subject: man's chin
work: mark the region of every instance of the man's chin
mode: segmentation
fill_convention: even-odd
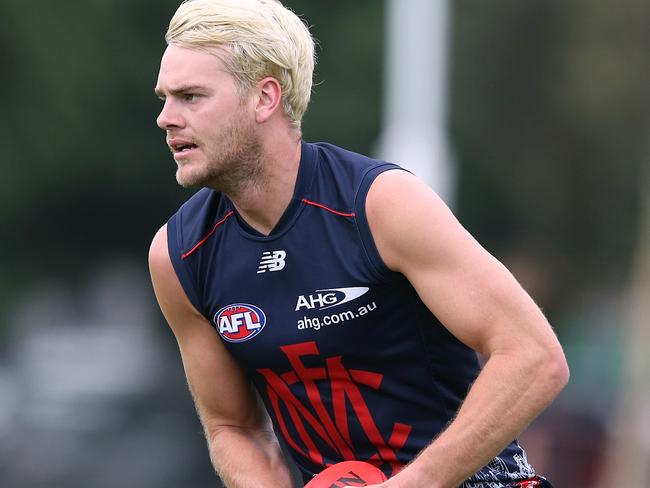
[[[176,173],[176,179],[178,184],[184,188],[192,189],[197,188],[201,188],[207,186],[207,182],[205,178],[202,178],[197,175],[188,174],[189,172],[185,171],[181,168],[179,168]]]

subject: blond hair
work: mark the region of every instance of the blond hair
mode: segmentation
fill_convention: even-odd
[[[243,93],[247,92],[259,81],[268,76],[277,79],[282,89],[282,99],[284,108],[293,125],[299,127],[311,95],[313,71],[315,62],[314,41],[306,25],[293,13],[276,0],[185,0],[179,7],[171,20],[165,39],[167,43],[190,49],[207,51],[218,56],[235,79]]]

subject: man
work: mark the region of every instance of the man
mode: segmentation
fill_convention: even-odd
[[[202,187],[155,235],[148,258],[158,302],[177,339],[189,383],[216,470],[228,487],[290,487],[292,481],[275,433],[281,436],[306,481],[330,464],[356,458],[379,466],[390,479],[378,486],[418,488],[447,487],[486,488],[551,486],[534,472],[514,438],[553,400],[569,379],[562,348],[541,312],[508,271],[467,233],[436,194],[414,176],[393,164],[373,160],[327,144],[310,144],[301,140],[300,122],[310,97],[314,60],[313,41],[305,24],[276,0],[195,0],[183,3],[171,19],[155,91],[164,103],[158,120],[177,165],[176,180],[185,187]],[[488,358],[480,373],[475,350]]]

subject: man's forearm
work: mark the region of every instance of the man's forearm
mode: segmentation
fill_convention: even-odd
[[[252,432],[241,428],[226,426],[216,430],[209,435],[209,441],[210,457],[217,473],[228,488],[292,488],[291,474],[277,440],[272,431],[258,431]]]
[[[535,357],[519,355],[515,358],[508,355],[495,354],[490,358],[468,394],[454,421],[406,468],[383,486],[389,487],[430,488],[454,488],[488,463],[504,449],[556,396],[567,382],[567,369],[562,354],[545,353]]]

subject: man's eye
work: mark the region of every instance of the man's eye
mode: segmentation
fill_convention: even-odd
[[[187,102],[196,102],[198,99],[198,95],[189,93],[183,95],[183,100]]]

